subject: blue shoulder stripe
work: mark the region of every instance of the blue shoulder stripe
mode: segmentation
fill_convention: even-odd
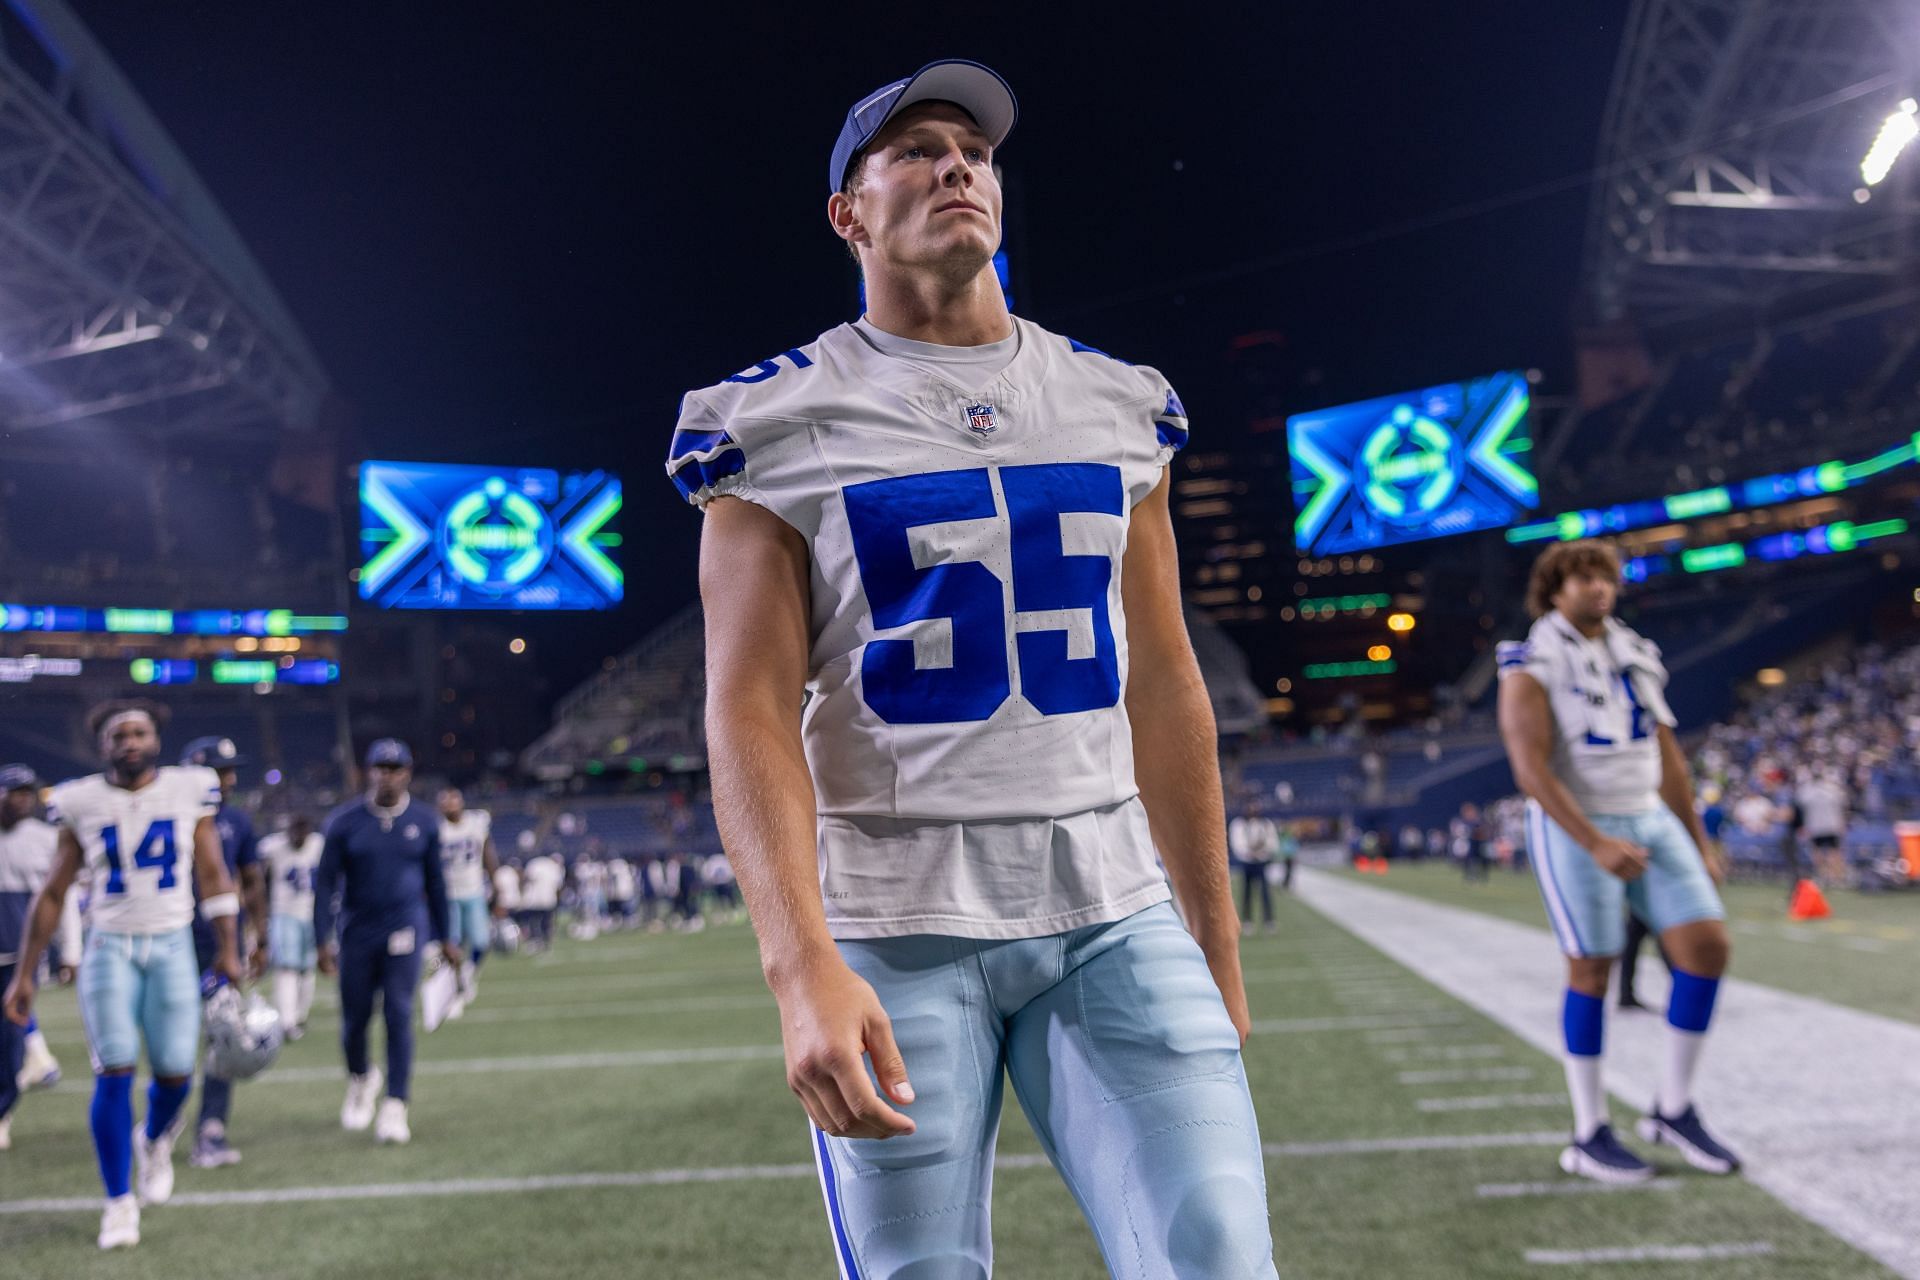
[[[1185,446],[1189,440],[1188,421],[1186,412],[1176,393],[1169,387],[1166,404],[1160,414],[1156,416],[1156,427],[1160,446],[1178,451]]]
[[[710,431],[680,429],[675,432],[670,445],[666,469],[675,486],[688,501],[695,501],[701,492],[710,489],[726,478],[744,472],[746,455],[732,436],[724,430]]]

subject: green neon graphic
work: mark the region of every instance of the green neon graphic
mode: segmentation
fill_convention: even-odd
[[[1369,660],[1348,662],[1309,664],[1303,670],[1304,677],[1311,680],[1342,678],[1391,674],[1397,670],[1397,660],[1389,659],[1377,662]]]
[[[1359,453],[1368,477],[1364,492],[1368,505],[1384,516],[1397,519],[1407,515],[1410,499],[1395,486],[1422,481],[1411,497],[1411,507],[1421,515],[1433,511],[1451,494],[1458,481],[1449,458],[1454,440],[1444,427],[1403,404],[1395,407],[1388,422],[1377,427]],[[1403,443],[1411,443],[1418,451],[1408,454],[1397,453]]]
[[[1741,544],[1721,544],[1713,546],[1686,550],[1681,553],[1682,568],[1688,573],[1703,573],[1735,567],[1746,563],[1746,549]]]
[[[1669,519],[1684,520],[1706,515],[1722,513],[1732,508],[1732,493],[1723,485],[1718,487],[1670,496],[1664,500],[1664,506]]]
[[[494,581],[515,586],[535,574],[548,558],[539,536],[546,518],[537,505],[518,491],[509,491],[501,477],[490,477],[479,490],[470,491],[453,504],[446,517],[447,538],[446,559],[457,576],[478,586]],[[512,551],[513,555],[495,571],[479,553],[500,553]],[[492,504],[496,503],[507,524],[483,523]]]
[[[1509,390],[1500,404],[1494,424],[1472,449],[1472,456],[1513,491],[1530,499],[1538,497],[1537,480],[1524,469],[1514,464],[1501,454],[1503,446],[1513,431],[1525,421],[1529,402],[1526,393],[1517,386]],[[1532,448],[1529,440],[1525,447]]]
[[[600,535],[600,529],[622,509],[623,497],[619,490],[611,486],[601,491],[569,524],[561,533],[561,542],[579,564],[610,594],[623,593],[624,578],[623,571],[595,545],[602,536],[615,539],[610,545],[618,545],[618,534]]]
[[[361,570],[360,595],[370,599],[392,574],[429,540],[427,529],[407,511],[378,480],[370,480],[362,485],[362,502],[398,536],[365,563]],[[362,529],[363,540],[369,531]]]
[[[133,682],[144,685],[152,683],[155,677],[155,664],[154,660],[146,658],[132,660],[129,665],[129,675]]]
[[[106,630],[111,633],[170,634],[174,628],[173,614],[170,610],[146,609],[107,608],[104,612]]]
[[[275,682],[277,669],[273,660],[216,660],[212,665],[212,678],[215,684],[253,684]]]

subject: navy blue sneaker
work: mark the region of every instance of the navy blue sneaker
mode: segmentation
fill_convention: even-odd
[[[1682,1112],[1672,1116],[1661,1115],[1657,1109],[1639,1121],[1638,1130],[1641,1137],[1649,1142],[1674,1146],[1691,1166],[1706,1172],[1719,1175],[1733,1174],[1741,1168],[1738,1157],[1712,1136],[1705,1128],[1694,1107],[1690,1105]]]
[[[1652,1167],[1630,1150],[1620,1143],[1609,1124],[1601,1124],[1589,1139],[1583,1142],[1576,1142],[1563,1150],[1559,1158],[1560,1167],[1567,1173],[1603,1182],[1622,1184],[1644,1182],[1655,1176]]]
[[[242,1155],[228,1144],[223,1124],[216,1120],[210,1120],[200,1126],[195,1147],[190,1157],[191,1164],[196,1168],[211,1169],[239,1163]]]

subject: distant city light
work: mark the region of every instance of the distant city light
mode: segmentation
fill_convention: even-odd
[[[1756,673],[1756,679],[1759,684],[1769,687],[1775,687],[1785,684],[1787,680],[1785,672],[1778,668],[1763,668]]]
[[[1898,109],[1886,118],[1860,166],[1861,176],[1869,187],[1877,185],[1886,178],[1897,159],[1920,132],[1920,103],[1909,97],[1901,102]]]
[[[1376,644],[1368,648],[1367,655],[1370,662],[1380,663],[1389,660],[1392,656],[1392,651],[1390,647],[1384,644]]]
[[[1416,625],[1416,619],[1412,614],[1404,612],[1397,612],[1389,615],[1387,622],[1389,629],[1397,633],[1406,633],[1414,629]]]
[[[508,647],[511,653],[517,655],[523,654],[527,647],[526,642],[523,638],[515,637],[510,642]]]

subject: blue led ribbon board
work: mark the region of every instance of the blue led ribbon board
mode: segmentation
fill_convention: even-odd
[[[624,574],[609,554],[621,541],[608,527],[623,503],[620,482],[606,472],[566,473],[542,469],[369,461],[360,464],[361,536],[360,597],[381,607],[431,609],[578,610],[610,608],[623,598]]]
[[[1532,473],[1528,386],[1523,375],[1509,372],[1292,416],[1287,424],[1296,515],[1295,543],[1307,555],[1334,554],[1505,526],[1538,504],[1538,485]]]

